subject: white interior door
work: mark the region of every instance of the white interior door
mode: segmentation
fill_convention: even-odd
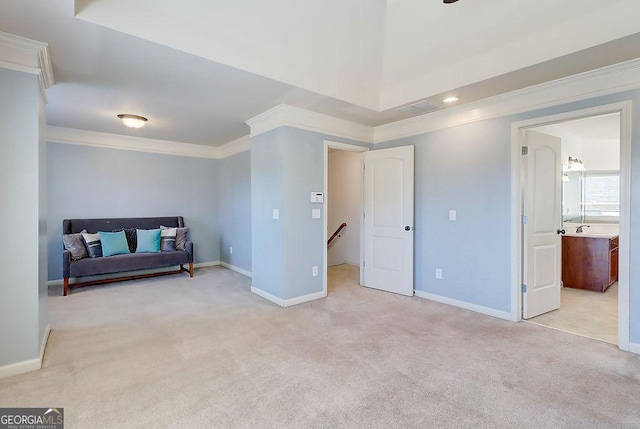
[[[561,236],[558,232],[562,225],[561,214],[561,138],[530,130],[526,130],[524,135],[528,153],[525,157],[524,213],[527,222],[523,222],[524,253],[523,258],[523,274],[526,290],[523,294],[523,318],[528,319],[560,307],[561,271]]]
[[[364,225],[363,232],[364,236],[363,285],[369,287],[410,296],[414,294],[413,279],[413,231],[414,167],[414,146],[406,146],[394,148],[364,152],[364,178],[363,185]]]

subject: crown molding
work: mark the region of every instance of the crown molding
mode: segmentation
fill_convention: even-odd
[[[422,134],[445,128],[511,115],[615,93],[640,88],[640,60],[636,59],[591,71],[552,81],[455,107],[379,126],[374,128],[374,144]]]
[[[354,140],[367,143],[373,143],[373,127],[368,126],[322,114],[284,104],[281,104],[246,121],[251,128],[251,137],[255,136],[283,126],[287,126]]]
[[[51,142],[107,148],[125,150],[192,157],[218,159],[219,157],[219,148],[217,147],[153,139],[75,129],[51,126],[47,126],[47,141]]]
[[[251,141],[250,134],[242,137],[218,147],[218,158],[224,158],[243,152],[251,150]]]
[[[0,67],[18,71],[30,73],[38,76],[39,80],[41,95],[45,103],[47,103],[46,89],[54,85],[54,79],[50,53],[48,44],[41,42],[17,36],[4,32],[0,32]]]

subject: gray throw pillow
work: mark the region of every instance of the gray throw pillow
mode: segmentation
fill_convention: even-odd
[[[160,248],[161,252],[168,252],[176,250],[176,242],[177,228],[161,228],[161,241]]]
[[[65,249],[69,251],[73,260],[79,260],[85,258],[89,256],[86,248],[83,241],[82,233],[77,233],[73,234],[63,234],[62,238]]]
[[[92,258],[103,257],[101,242],[98,233],[93,234],[85,232],[81,232],[82,236],[86,246],[88,254]]]
[[[185,250],[185,246],[187,239],[187,233],[189,229],[190,228],[186,227],[181,228],[179,227],[175,229],[177,230],[176,237],[176,244],[175,246],[176,250]],[[161,230],[170,229],[174,228],[172,227],[160,226]]]

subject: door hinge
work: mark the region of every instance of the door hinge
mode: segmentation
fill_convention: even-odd
[[[366,261],[363,260],[363,269],[366,265]]]
[[[528,289],[526,284],[522,284],[521,286],[521,290],[524,294],[525,293],[529,290]]]
[[[522,155],[528,155],[528,146],[523,146],[521,147],[522,153]]]
[[[521,217],[521,221],[523,225],[526,225],[528,223],[528,219],[526,215],[522,215]]]

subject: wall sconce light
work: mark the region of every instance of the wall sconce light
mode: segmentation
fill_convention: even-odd
[[[121,119],[122,123],[126,126],[130,128],[139,128],[143,127],[148,120],[147,118],[138,115],[128,114],[118,114],[117,117]]]
[[[579,159],[569,156],[568,161],[568,170],[573,172],[574,171],[586,171],[583,161]]]

